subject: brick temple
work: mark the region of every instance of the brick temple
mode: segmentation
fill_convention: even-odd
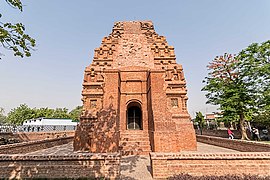
[[[165,37],[157,34],[151,21],[132,21],[128,22],[116,22],[113,27],[111,34],[103,39],[100,47],[95,49],[93,61],[85,70],[83,84],[82,98],[83,104],[83,111],[80,119],[80,123],[75,133],[74,146],[74,151],[103,152],[120,152],[124,155],[133,154],[149,154],[149,152],[179,152],[183,150],[196,150],[196,139],[194,131],[187,108],[187,96],[186,83],[182,66],[176,63],[176,58],[173,46],[168,45]]]

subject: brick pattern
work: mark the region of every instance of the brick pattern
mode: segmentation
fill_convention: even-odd
[[[176,63],[176,59],[173,46],[168,45],[166,38],[157,34],[151,21],[131,21],[129,22],[116,22],[113,27],[112,32],[109,36],[103,38],[100,47],[95,49],[93,61],[85,70],[84,75],[82,96],[83,106],[83,111],[80,122],[75,134],[74,147],[74,151],[107,152],[112,152],[123,151],[122,154],[145,154],[150,151],[159,152],[178,152],[182,150],[196,150],[196,139],[194,130],[187,109],[187,96],[186,83],[182,66]],[[127,129],[127,112],[131,104],[140,108],[142,112],[140,132],[137,133],[137,140],[126,131],[132,131]],[[103,111],[108,112],[107,115],[101,116]],[[132,146],[134,149],[132,153]]]
[[[123,155],[148,155],[151,151],[149,139],[148,134],[145,134],[145,132],[139,130],[135,130],[133,131],[126,131],[121,133],[120,143],[121,153]]]
[[[153,178],[160,178],[164,179],[181,173],[185,174],[189,174],[194,176],[211,175],[220,176],[229,174],[233,175],[234,174],[239,175],[248,174],[252,175],[269,176],[270,174],[270,153],[252,153],[235,153],[231,154],[229,153],[201,154],[189,153],[191,154],[169,153],[150,153],[152,174]]]
[[[0,146],[0,154],[15,154],[26,153],[36,151],[43,149],[49,148],[55,146],[69,143],[69,142],[73,141],[74,137],[72,136],[70,137],[64,137],[52,139],[39,140],[35,141],[24,142],[20,143],[5,145]]]
[[[23,132],[15,133],[14,136],[18,138],[21,141],[34,141],[38,140],[51,139],[63,137],[67,137],[74,136],[75,132],[75,131],[71,130],[73,131],[65,131],[49,132],[28,132],[30,133]]]
[[[93,154],[90,153],[86,154],[69,155],[57,156],[48,156],[44,155],[42,156],[8,155],[4,155],[0,156],[0,177],[6,179],[15,179],[38,178],[57,178],[97,178],[116,179],[119,177],[120,169],[120,155],[116,153],[112,154],[99,154],[97,153]]]
[[[202,135],[211,136],[219,137],[228,138],[228,135],[227,130],[215,130],[203,129],[202,134]],[[234,133],[234,137],[238,139],[242,138],[241,137],[241,132],[237,130],[230,130]],[[198,135],[200,135],[200,130],[196,129],[195,128],[195,133]],[[247,133],[249,137],[250,135],[249,131],[248,130]]]
[[[226,138],[215,137],[211,136],[207,136],[197,135],[197,141],[200,142],[218,146],[226,148],[232,149],[243,152],[270,152],[270,144],[267,144],[253,141],[237,140],[233,140]]]
[[[0,133],[0,137],[2,137],[6,139],[15,139],[21,142],[32,141],[48,139],[52,139],[56,138],[65,137],[74,136],[75,132],[76,131],[58,131],[56,132],[24,132],[10,133],[12,132],[4,133]]]

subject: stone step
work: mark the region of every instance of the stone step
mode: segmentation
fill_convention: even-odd
[[[147,137],[136,137],[138,138],[134,137],[120,137],[120,141],[139,141],[137,142],[145,141],[149,141],[149,138]]]
[[[147,135],[122,135],[121,133],[120,137],[123,138],[148,138],[149,140],[149,136]]]
[[[135,146],[133,147],[138,146],[150,146],[150,142],[143,142],[131,141],[133,142],[125,141],[120,141],[120,145],[126,146],[131,145]]]
[[[150,151],[137,151],[131,150],[133,151],[121,151],[121,155],[123,156],[136,155],[149,155]]]
[[[133,146],[150,146],[150,142],[148,141],[142,141],[144,142],[140,141],[142,142],[134,141],[120,141],[120,145],[126,146],[130,146],[128,145]]]
[[[148,154],[152,151],[151,150],[148,132],[143,131],[139,130],[129,130],[131,131],[126,131],[120,132],[120,147],[122,148],[121,153],[123,155],[150,155]]]
[[[142,152],[150,152],[151,151],[150,147],[144,147],[138,148],[140,147],[136,148],[132,148],[130,147],[128,148],[124,148],[120,151],[122,152],[123,151],[127,151]]]
[[[132,135],[136,134],[139,135],[148,135],[148,132],[146,131],[139,131],[133,130],[135,131],[131,130],[129,131],[121,131],[120,134],[125,134],[129,135],[127,134]]]

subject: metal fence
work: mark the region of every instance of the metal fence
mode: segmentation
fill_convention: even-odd
[[[78,126],[68,125],[29,125],[15,126],[11,126],[4,125],[0,126],[0,132],[10,132],[14,133],[19,132],[40,132],[57,131],[65,131],[76,130],[76,127]]]

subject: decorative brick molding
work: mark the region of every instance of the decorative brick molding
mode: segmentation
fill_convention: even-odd
[[[239,140],[237,139],[232,140],[230,139],[217,137],[209,136],[197,135],[197,141],[200,142],[218,146],[226,148],[232,149],[243,152],[270,152],[270,144],[267,144],[254,141]]]
[[[195,153],[150,153],[152,174],[153,178],[167,178],[181,173],[185,174],[189,174],[195,176],[211,175],[220,176],[230,174],[241,175],[245,174],[265,176],[270,176],[270,153],[262,152],[254,153],[251,152],[247,153],[201,153],[203,154]]]
[[[25,142],[13,144],[5,145],[0,146],[0,154],[18,154],[31,152],[56,146],[64,144],[66,144],[73,141],[74,137],[72,136],[68,137],[65,137],[52,139],[48,139],[42,140]]]
[[[73,155],[59,156],[37,156],[15,155],[4,155],[0,156],[0,177],[3,178],[15,179],[36,178],[98,178],[102,177],[111,179],[115,179],[119,177],[120,171],[120,154],[116,153],[106,154],[97,153],[93,154],[89,153],[82,154],[78,153]]]

